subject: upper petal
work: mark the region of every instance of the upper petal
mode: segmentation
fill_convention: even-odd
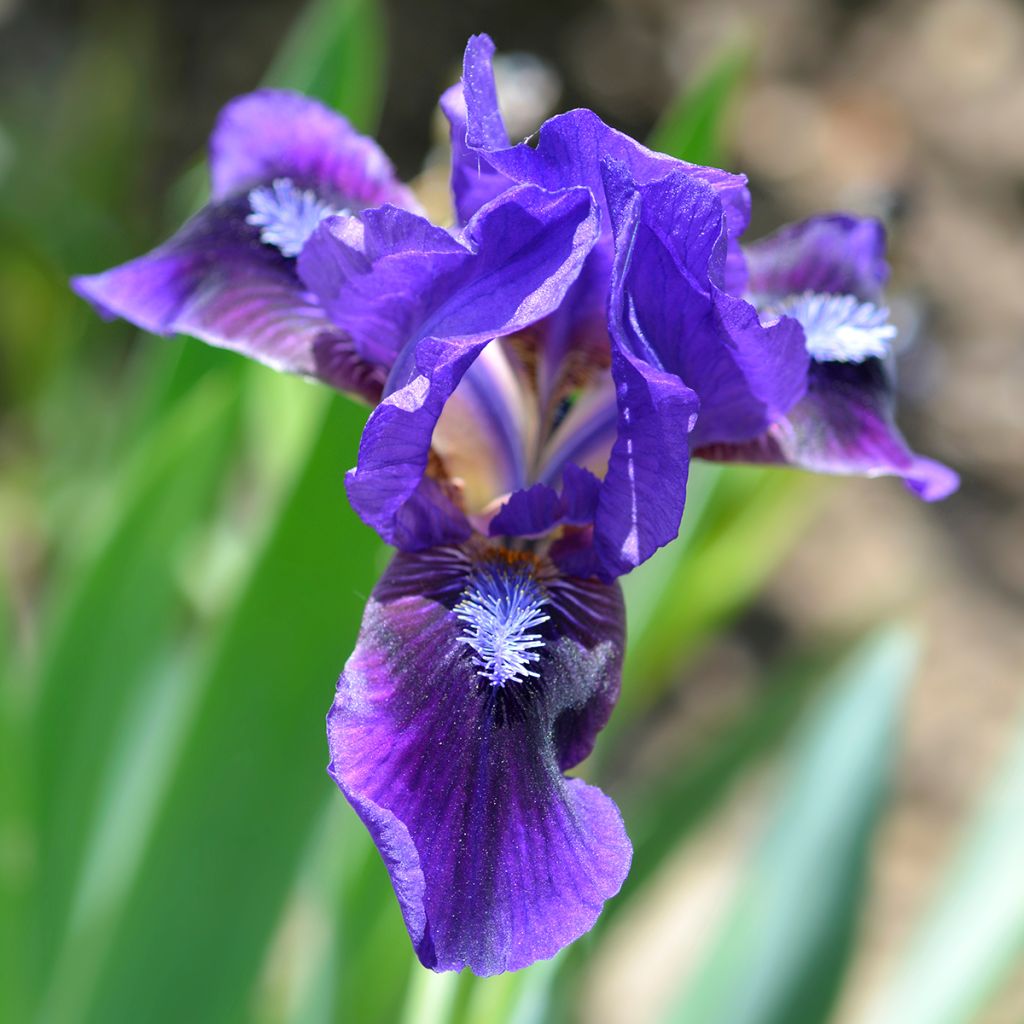
[[[852,294],[865,301],[877,300],[888,277],[888,266],[885,256],[885,230],[877,220],[841,214],[819,215],[784,227],[745,248],[749,276],[748,287],[752,295],[769,300],[808,291],[827,294]]]
[[[742,289],[744,275],[743,258],[736,241],[749,223],[750,199],[745,177],[714,168],[691,164],[648,149],[626,135],[609,127],[594,112],[581,108],[550,119],[541,126],[537,139],[511,147],[498,107],[492,64],[495,47],[489,36],[481,35],[470,38],[465,51],[461,91],[447,93],[445,108],[453,129],[453,187],[468,213],[474,188],[482,186],[478,199],[499,186],[502,176],[510,182],[531,183],[550,189],[576,185],[587,186],[603,202],[601,160],[611,157],[625,164],[636,181],[652,181],[679,170],[708,183],[720,198],[727,217],[729,245],[728,272],[731,288]]]
[[[598,584],[566,584],[588,591],[574,596],[550,588],[551,614],[537,678],[530,687],[495,687],[480,678],[463,636],[463,624],[452,609],[466,587],[470,565],[465,554],[449,550],[397,556],[368,603],[357,647],[342,675],[328,721],[330,773],[368,827],[384,858],[420,961],[438,971],[469,968],[481,976],[517,969],[552,955],[591,927],[606,900],[620,888],[632,854],[617,808],[600,790],[562,774],[560,769],[585,752],[614,702],[620,668],[623,619],[619,589]]]
[[[433,429],[444,406],[480,350],[494,338],[515,332],[543,318],[560,304],[597,238],[597,216],[587,190],[579,189],[551,193],[527,186],[511,190],[482,211],[466,228],[467,247],[459,255],[446,251],[403,252],[401,265],[383,258],[367,267],[360,287],[368,296],[381,281],[381,302],[372,312],[383,333],[386,319],[390,338],[402,345],[388,381],[388,395],[369,419],[361,442],[358,465],[348,476],[348,496],[361,516],[387,540],[396,544],[395,517],[416,488],[427,467]],[[346,319],[358,340],[360,325]],[[422,301],[406,300],[414,290]],[[366,222],[368,238],[373,222]]]
[[[398,180],[391,162],[373,140],[356,132],[345,118],[316,100],[290,91],[263,89],[238,97],[227,104],[219,115],[210,140],[210,167],[213,200],[223,199],[277,178],[287,178],[333,201],[338,208],[356,209],[390,203],[418,211],[418,204],[408,189]]]
[[[743,440],[756,436],[794,405],[805,391],[808,360],[801,328],[787,317],[767,326],[761,323],[754,307],[721,288],[726,228],[719,198],[705,183],[678,172],[654,182],[638,183],[623,164],[607,161],[604,174],[605,189],[617,235],[613,294],[621,296],[610,308],[615,328],[632,351],[653,365],[679,376],[700,398],[700,415],[694,430],[694,443]]]

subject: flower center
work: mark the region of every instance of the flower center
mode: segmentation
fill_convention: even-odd
[[[766,311],[774,315],[787,315],[799,321],[805,330],[807,351],[817,361],[860,363],[869,358],[884,358],[889,352],[890,344],[897,334],[897,329],[890,321],[888,308],[869,302],[861,302],[855,295],[806,292],[799,295],[792,295],[770,305]]]
[[[332,215],[345,212],[320,199],[312,190],[297,188],[290,178],[278,178],[273,181],[271,186],[262,186],[252,189],[248,196],[251,212],[246,218],[246,223],[260,228],[260,238],[263,243],[276,247],[285,257],[295,257],[323,219]]]
[[[485,562],[473,571],[461,601],[454,607],[454,614],[465,624],[459,642],[473,650],[473,661],[479,676],[495,687],[503,687],[508,683],[518,683],[540,674],[530,667],[539,661],[544,639],[534,630],[550,618],[542,609],[548,602],[534,576],[529,562],[510,559]]]

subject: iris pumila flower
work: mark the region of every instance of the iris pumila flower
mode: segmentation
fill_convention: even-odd
[[[895,391],[893,344],[897,331],[881,298],[888,275],[884,229],[878,221],[836,214],[816,217],[786,227],[745,249],[749,275],[746,287],[763,316],[789,315],[804,327],[809,360],[807,396],[754,442],[703,447],[694,454],[712,459],[787,464],[822,473],[902,477],[910,489],[928,502],[945,498],[958,487],[958,475],[946,466],[911,451],[894,423]]]
[[[364,520],[400,550],[371,596],[355,651],[343,672],[328,720],[332,775],[369,828],[387,864],[416,952],[427,967],[493,974],[548,957],[588,929],[625,877],[632,853],[618,811],[604,793],[564,773],[588,754],[618,695],[624,626],[619,578],[677,535],[683,508],[690,446],[755,439],[803,397],[807,363],[803,332],[791,318],[763,324],[755,308],[729,290],[742,261],[735,240],[747,220],[748,198],[743,178],[653,154],[583,110],[550,120],[535,146],[510,146],[497,113],[486,38],[470,42],[463,86],[444,98],[455,134],[453,181],[462,228],[445,232],[412,213],[385,208],[322,223],[299,256],[300,273],[359,351],[376,344],[398,354],[347,481],[349,498]],[[654,322],[672,330],[652,344],[647,335]]]
[[[323,218],[386,203],[413,210],[420,209],[411,192],[396,179],[392,165],[375,142],[355,132],[345,119],[316,101],[291,92],[266,89],[236,98],[221,111],[210,140],[211,200],[170,239],[146,255],[100,274],[75,278],[72,286],[106,317],[120,316],[155,334],[185,334],[249,356],[276,369],[306,375],[373,402],[379,397],[387,368],[353,349],[350,340],[338,331],[298,273],[296,256]]]
[[[423,218],[379,151],[324,108],[287,94],[258,93],[229,104],[212,138],[214,200],[167,244],[135,262],[75,284],[102,309],[160,332],[186,332],[376,401],[346,486],[354,509],[397,553],[369,598],[355,650],[344,668],[328,718],[329,772],[368,828],[386,864],[416,953],[427,967],[489,975],[549,957],[589,929],[627,874],[632,850],[615,803],[597,788],[565,774],[589,754],[618,697],[624,641],[624,609],[618,579],[676,536],[683,511],[690,454],[787,462],[830,471],[880,471],[847,456],[873,431],[890,439],[888,470],[925,482],[933,465],[908,453],[890,423],[888,392],[821,385],[821,376],[881,366],[892,331],[876,303],[881,270],[844,244],[740,248],[751,205],[744,177],[654,154],[583,109],[551,118],[530,143],[510,144],[497,106],[488,37],[477,36],[467,46],[463,79],[441,99],[451,125],[456,225],[444,230]],[[826,461],[835,446],[848,462]]]

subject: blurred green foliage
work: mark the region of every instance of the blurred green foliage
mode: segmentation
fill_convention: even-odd
[[[55,91],[50,130],[32,132],[24,118],[11,130],[14,158],[0,203],[0,321],[5,435],[0,507],[4,521],[0,641],[0,1020],[49,1024],[163,1022],[555,1022],[579,1020],[580,994],[614,925],[657,880],[664,866],[722,808],[739,782],[784,764],[734,897],[723,906],[696,966],[683,973],[665,1020],[706,1024],[815,1024],[829,1020],[854,948],[874,830],[884,807],[903,692],[913,672],[914,644],[900,630],[883,630],[848,655],[844,645],[799,653],[773,668],[755,696],[711,734],[669,758],[642,786],[615,788],[614,770],[702,649],[748,605],[813,513],[817,483],[790,473],[695,466],[682,536],[626,581],[631,639],[621,706],[588,765],[619,801],[637,850],[631,877],[591,934],[550,962],[490,980],[430,974],[414,960],[384,869],[367,835],[326,777],[323,723],[335,677],[353,644],[363,603],[388,555],[345,504],[341,472],[352,462],[365,410],[193,342],[135,339],[124,325],[104,326],[67,291],[69,272],[96,269],[147,247],[160,232],[158,217],[131,204],[149,98],[146,63],[127,56],[151,31],[141,9],[122,21],[86,27]],[[964,856],[874,1018],[884,1024],[968,1022],[1024,942],[1022,764],[1019,756],[966,841]],[[266,80],[317,94],[371,131],[386,87],[384,23],[372,0],[314,0],[283,44]],[[655,144],[686,159],[711,162],[723,154],[723,113],[742,77],[747,51],[728,53],[659,124]],[[196,180],[188,174],[165,218],[171,224],[196,203]],[[33,174],[43,160],[60,174]]]

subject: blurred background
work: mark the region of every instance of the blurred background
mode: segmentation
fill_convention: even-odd
[[[1017,1024],[1024,1015],[1024,9],[1012,0],[607,0],[603,2],[175,0],[0,0],[0,1020],[19,1022],[690,1022],[694,1024]],[[584,770],[618,801],[637,850],[632,874],[593,932],[549,963],[488,981],[425,973],[414,960],[381,862],[324,770],[323,720],[367,595],[388,554],[346,508],[342,485],[366,411],[197,343],[145,338],[123,323],[104,325],[66,287],[69,273],[98,271],[153,247],[204,198],[203,145],[220,105],[263,82],[314,92],[372,133],[443,218],[446,154],[435,99],[457,75],[466,35],[488,30],[508,57],[499,68],[508,116],[525,135],[551,110],[589,105],[611,123],[678,156],[747,172],[755,199],[751,237],[814,211],[841,208],[885,218],[891,230],[892,306],[901,326],[902,424],[913,445],[961,472],[963,489],[942,506],[919,505],[896,481],[822,480],[787,472],[696,467],[681,538],[626,581],[631,643],[621,706]]]

